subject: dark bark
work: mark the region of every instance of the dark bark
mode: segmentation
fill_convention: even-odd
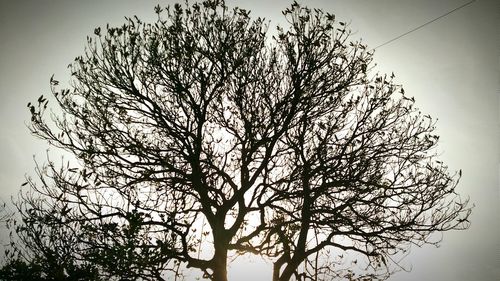
[[[228,251],[227,244],[217,243],[215,243],[215,252],[213,260],[213,276],[212,280],[217,281],[227,281],[227,257],[228,259],[227,253]]]

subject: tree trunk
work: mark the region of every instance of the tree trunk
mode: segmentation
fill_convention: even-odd
[[[283,271],[282,273],[277,280],[278,281],[289,281],[292,276],[297,268],[297,265],[289,264],[287,264],[287,265]]]
[[[218,242],[220,243],[215,242],[215,253],[213,259],[213,281],[228,281],[227,276],[227,246],[223,243]]]
[[[280,267],[279,267],[275,264],[273,268],[273,274],[272,281],[279,281],[279,279]]]
[[[213,228],[214,248],[214,255],[212,261],[212,268],[213,272],[212,281],[227,281],[227,267],[228,247],[229,241],[228,237],[227,232],[224,227],[224,222],[222,219],[214,222],[212,228]],[[221,215],[216,215],[216,218],[224,217]]]
[[[286,263],[285,262],[286,257],[287,256],[283,255],[274,263],[273,268],[273,274],[272,281],[280,281],[280,276],[282,266]]]

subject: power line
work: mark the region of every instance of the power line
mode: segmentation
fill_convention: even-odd
[[[390,40],[375,47],[374,49],[376,49],[388,44],[405,36],[422,28],[444,17],[471,4],[478,0],[473,0],[471,1],[466,3],[432,20],[425,23],[406,32]]]

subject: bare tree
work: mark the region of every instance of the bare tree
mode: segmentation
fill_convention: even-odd
[[[300,100],[293,118],[274,149],[282,154],[271,158],[262,178],[264,203],[260,206],[260,212],[267,214],[266,235],[260,244],[248,243],[249,247],[278,258],[274,262],[273,280],[285,281],[295,276],[297,280],[317,280],[318,270],[330,272],[330,277],[355,279],[352,267],[345,270],[332,270],[334,263],[318,265],[317,254],[330,248],[358,253],[367,258],[367,265],[375,269],[386,268],[385,274],[361,275],[357,278],[385,279],[390,272],[387,266],[392,257],[407,250],[409,244],[439,243],[430,236],[433,232],[467,228],[470,210],[467,206],[468,200],[461,200],[454,190],[461,174],[449,174],[445,165],[436,158],[435,147],[440,137],[433,134],[435,123],[430,116],[421,114],[414,106],[414,98],[405,97],[403,88],[393,82],[394,75],[367,77],[366,70],[372,56],[361,43],[348,41],[348,33],[343,22],[334,32],[332,15],[302,7],[295,3],[283,13],[291,26],[289,31],[279,33],[278,45],[284,49],[284,77],[289,78],[290,91],[300,93]],[[237,240],[235,247],[249,241],[251,235]],[[312,270],[299,270],[301,265]]]
[[[228,254],[257,253],[274,259],[273,280],[321,280],[327,277],[355,278],[352,272],[338,269],[321,256],[331,257],[352,251],[366,257],[367,265],[377,268],[411,244],[426,244],[432,232],[466,228],[470,208],[454,192],[459,176],[447,173],[447,167],[437,160],[434,151],[439,136],[433,135],[434,122],[415,108],[413,99],[405,96],[402,87],[393,82],[393,76],[370,74],[373,53],[359,42],[352,41],[345,23],[336,21],[333,15],[294,4],[283,12],[290,29],[277,28],[276,36],[267,37],[267,27],[262,19],[251,20],[248,11],[237,8],[229,10],[222,1],[207,1],[191,5],[156,8],[158,20],[151,25],[135,18],[118,28],[95,29],[95,36],[89,37],[85,54],[75,59],[70,69],[74,78],[70,89],[59,89],[58,82],[51,77],[52,94],[61,110],[47,116],[48,99],[42,95],[35,104],[27,104],[33,117],[30,128],[33,134],[76,157],[59,168],[51,160],[37,168],[40,181],[28,180],[36,196],[25,197],[25,209],[35,214],[39,225],[75,230],[76,246],[74,253],[80,260],[93,262],[109,278],[160,280],[168,277],[180,278],[184,267],[200,268],[206,278],[216,281],[226,281]],[[387,276],[372,274],[373,278]]]

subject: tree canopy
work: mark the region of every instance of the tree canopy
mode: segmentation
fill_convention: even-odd
[[[211,281],[226,281],[229,256],[249,253],[264,256],[273,262],[273,281],[346,279],[351,280],[375,280],[387,278],[400,257],[414,244],[438,243],[432,233],[468,227],[469,203],[454,192],[462,172],[451,172],[436,156],[435,120],[418,110],[392,75],[373,73],[373,51],[361,42],[353,40],[346,23],[337,21],[333,14],[294,3],[282,12],[289,25],[270,32],[264,18],[252,19],[247,10],[227,7],[222,0],[154,8],[159,18],[153,24],[132,17],[121,27],[96,28],[84,51],[70,66],[72,77],[70,89],[61,88],[57,80],[50,78],[52,97],[40,96],[36,102],[28,104],[31,117],[30,129],[33,134],[74,157],[58,164],[49,157],[45,164],[36,165],[37,179],[27,179],[28,190],[21,194],[18,207],[23,222],[11,227],[26,247],[14,246],[10,256],[17,266],[28,266],[30,253],[45,262],[53,258],[64,277],[87,274],[87,278],[118,280],[180,280],[187,268],[195,268]],[[56,104],[53,111],[47,111],[49,99]]]

